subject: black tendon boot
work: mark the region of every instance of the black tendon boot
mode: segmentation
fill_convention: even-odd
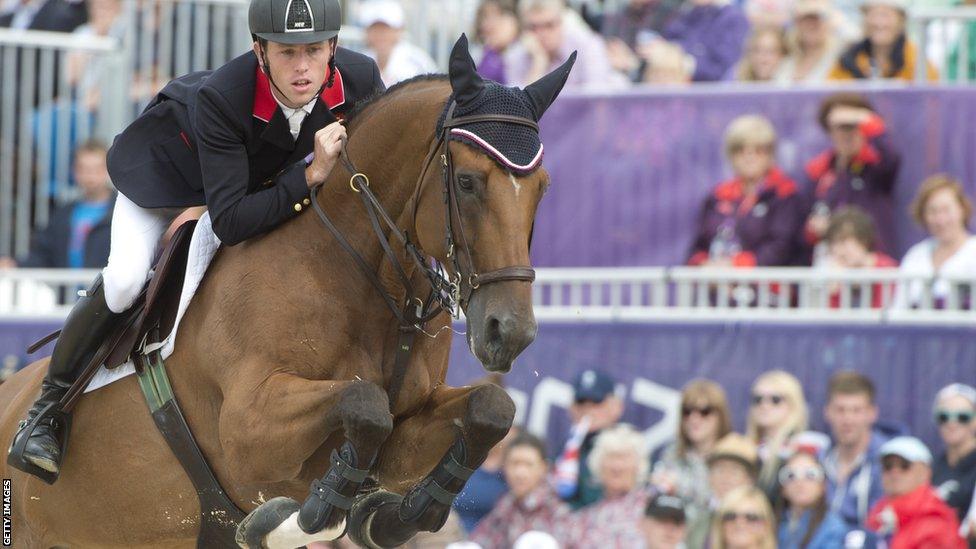
[[[21,421],[8,454],[7,463],[13,467],[38,477],[51,485],[57,480],[70,426],[70,414],[61,411],[59,403],[100,345],[119,315],[112,312],[105,302],[102,280],[100,274],[86,295],[79,300],[69,313],[52,355],[47,375],[43,381],[40,396],[29,410],[27,419]]]
[[[373,459],[364,460],[360,463],[355,449],[351,443],[347,441],[337,451],[333,450],[331,457],[331,466],[324,477],[312,482],[311,493],[302,506],[298,518],[298,524],[303,531],[311,534],[336,525],[344,518],[351,507],[357,492],[367,478]]]

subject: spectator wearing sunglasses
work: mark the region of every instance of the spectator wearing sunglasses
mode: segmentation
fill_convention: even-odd
[[[824,414],[831,431],[832,445],[822,459],[828,483],[828,500],[831,510],[839,515],[852,528],[863,525],[871,506],[882,496],[880,469],[878,463],[878,451],[887,438],[873,427],[878,417],[874,384],[866,377],[854,371],[842,371],[833,375],[829,382],[827,401]]]
[[[884,538],[891,549],[965,549],[966,543],[959,534],[959,522],[955,511],[940,499],[931,484],[932,472],[932,456],[927,448],[918,438],[904,436],[891,439],[881,447],[880,452],[884,495],[871,510],[866,525]]]
[[[775,505],[779,497],[777,475],[781,465],[781,455],[786,448],[791,437],[807,429],[808,419],[808,409],[800,383],[793,375],[781,370],[773,370],[760,375],[753,384],[746,434],[757,446],[761,466],[758,478],[758,485]]]
[[[774,530],[773,514],[768,501],[762,491],[755,487],[745,486],[729,492],[722,500],[713,522],[710,547],[714,549],[776,549],[776,541]]]
[[[692,518],[707,508],[710,497],[706,459],[718,441],[731,432],[731,418],[725,393],[721,386],[711,380],[697,379],[688,383],[682,390],[680,407],[681,415],[676,440],[665,448],[660,454],[652,469],[651,484],[661,492],[682,497],[688,504],[688,511]]]
[[[579,372],[573,379],[574,402],[569,409],[569,414],[572,421],[571,433],[555,463],[555,471],[557,492],[575,511],[601,499],[603,489],[588,466],[588,458],[594,447],[596,439],[601,432],[617,424],[623,415],[624,403],[615,393],[616,383],[613,377],[600,370],[589,369]]]
[[[687,545],[694,548],[704,547],[709,536],[716,511],[726,495],[737,488],[754,486],[759,464],[756,447],[748,438],[737,433],[730,433],[721,439],[715,446],[707,458],[709,486],[711,497],[709,505],[704,512],[699,512],[689,522]]]
[[[778,475],[782,493],[781,504],[777,510],[779,521],[778,537],[779,549],[811,549],[843,547],[848,528],[842,519],[835,513],[829,511],[826,499],[826,481],[823,468],[817,457],[817,449],[813,447],[799,447],[788,457]]]
[[[976,483],[976,388],[968,385],[956,383],[943,388],[936,396],[934,408],[934,417],[939,426],[939,433],[946,449],[933,463],[932,483],[941,498],[955,509],[960,520],[964,520],[970,508]]]

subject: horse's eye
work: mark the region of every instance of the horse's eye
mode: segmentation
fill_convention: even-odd
[[[459,175],[457,178],[458,185],[463,191],[469,192],[473,190],[474,184],[474,180],[471,176],[467,175]]]

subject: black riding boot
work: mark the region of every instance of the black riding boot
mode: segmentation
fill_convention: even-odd
[[[109,309],[105,301],[102,279],[99,274],[85,297],[80,298],[68,315],[52,354],[47,375],[43,381],[41,394],[29,411],[27,419],[23,420],[11,446],[7,461],[11,466],[38,477],[51,484],[57,479],[68,435],[70,416],[60,410],[59,402],[80,374],[85,365],[90,361],[118,316]]]

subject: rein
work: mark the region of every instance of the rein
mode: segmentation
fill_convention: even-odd
[[[531,282],[535,280],[535,270],[528,266],[510,266],[484,273],[477,272],[463,228],[458,200],[453,160],[448,144],[451,128],[481,122],[502,122],[527,126],[539,131],[537,123],[526,118],[499,114],[452,117],[456,104],[453,100],[447,108],[447,114],[441,133],[431,146],[416,184],[412,198],[414,204],[413,219],[414,225],[426,176],[442,146],[444,151],[440,155],[446,215],[445,232],[447,255],[451,260],[454,276],[453,281],[442,264],[427,257],[396,224],[371,190],[368,177],[357,169],[348,154],[345,140],[342,144],[339,160],[350,175],[349,185],[361,198],[373,231],[406,292],[403,305],[398,305],[398,299],[387,291],[374,271],[322,209],[317,199],[322,183],[311,189],[311,205],[321,222],[353,260],[359,271],[380,295],[398,322],[399,336],[389,397],[391,410],[395,405],[402,384],[414,337],[427,322],[446,310],[456,319],[469,301],[474,291],[488,284],[514,280]],[[431,289],[425,300],[418,296],[403,265],[394,251],[390,236],[384,231],[383,224],[389,229],[389,233],[402,245],[409,259],[425,274]],[[455,230],[460,237],[460,247],[456,245]]]

